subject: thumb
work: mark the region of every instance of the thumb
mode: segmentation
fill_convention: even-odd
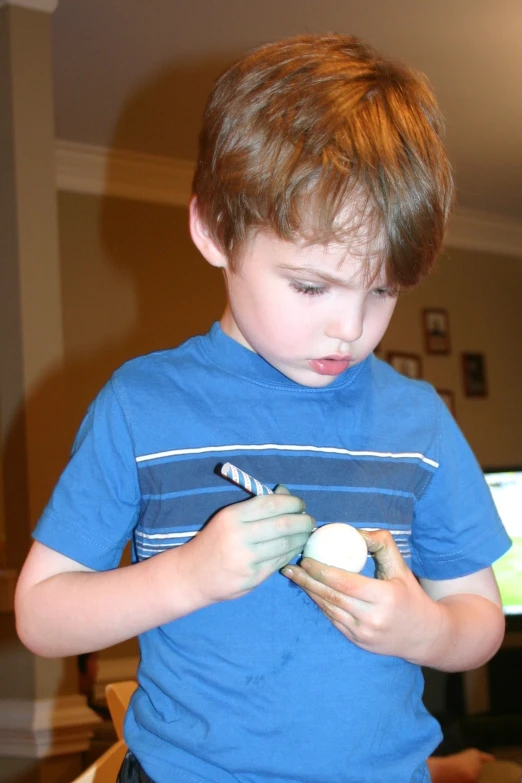
[[[407,570],[406,564],[391,534],[388,530],[379,530],[370,532],[359,529],[367,545],[368,550],[373,557],[376,565],[376,578],[386,580],[390,580],[400,576]]]
[[[274,492],[276,494],[283,494],[290,495],[291,493],[286,486],[282,485],[283,484],[279,484],[275,487]]]

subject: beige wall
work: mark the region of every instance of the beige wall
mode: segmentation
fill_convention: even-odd
[[[221,313],[224,306],[224,288],[220,272],[205,263],[193,246],[188,233],[186,209],[144,204],[138,202],[71,194],[59,194],[60,247],[62,275],[64,335],[67,381],[71,403],[71,419],[67,424],[71,440],[89,402],[114,370],[124,361],[141,353],[174,346],[195,333],[204,332]]]
[[[401,297],[394,317],[382,344],[381,355],[385,356],[390,349],[421,354],[423,377],[437,387],[454,390],[457,420],[482,466],[522,465],[522,417],[520,410],[522,395],[522,310],[521,306],[522,260],[448,248],[431,277],[417,290]],[[449,356],[425,355],[421,314],[422,308],[447,308],[452,349]],[[471,398],[464,395],[461,365],[461,352],[484,353],[489,393],[485,398]]]

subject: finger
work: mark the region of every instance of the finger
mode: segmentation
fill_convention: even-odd
[[[358,613],[368,608],[369,603],[358,597],[358,593],[365,592],[361,588],[360,579],[363,583],[371,583],[373,580],[319,563],[311,558],[304,558],[299,565],[292,565],[284,569],[281,573],[303,589],[311,598],[337,606],[347,611]]]
[[[351,599],[351,606],[357,617],[361,620],[362,614],[374,605],[381,603],[389,596],[390,587],[383,578],[377,579],[323,564],[311,558],[305,557],[300,562],[300,566],[314,581],[324,585],[333,591]],[[320,589],[315,587],[316,592]],[[321,595],[325,595],[324,590]]]
[[[245,531],[247,543],[254,544],[281,539],[287,536],[299,534],[304,536],[304,542],[305,544],[315,526],[315,520],[307,514],[304,513],[286,514],[264,519],[249,522]]]
[[[333,590],[324,584],[313,579],[300,567],[292,564],[282,569],[281,573],[303,589],[308,596],[323,612],[336,627],[349,635],[353,641],[358,641],[357,631],[370,607],[370,605],[364,602]]]
[[[289,489],[285,486],[281,484],[279,484],[275,487],[274,492],[276,494],[285,494],[289,495],[291,494]]]
[[[348,609],[331,604],[319,597],[306,591],[309,597],[324,614],[333,625],[344,634],[349,636],[352,641],[359,642],[359,631],[361,623],[354,613]]]
[[[300,562],[300,567],[308,577],[316,583],[322,585],[326,588],[337,592],[343,595],[367,601],[367,593],[374,580],[356,573],[350,572],[333,566],[329,566],[314,559],[309,557],[305,557]]]
[[[281,562],[278,568],[281,568],[294,558],[301,554],[308,537],[307,533],[300,533],[281,537],[276,539],[261,542],[256,544],[252,551],[254,562],[259,563],[275,560],[280,560]]]
[[[405,561],[400,553],[391,533],[387,530],[381,530],[369,532],[361,529],[360,532],[365,540],[369,551],[373,555],[376,566],[376,572],[375,576],[379,579],[391,580],[402,575],[408,570]]]
[[[286,494],[272,493],[273,494],[253,497],[235,504],[227,508],[228,513],[236,515],[241,522],[248,522],[266,519],[279,515],[290,514],[299,514],[305,510],[305,504],[302,499],[290,494]]]
[[[265,572],[264,578],[284,568],[286,565],[299,556],[301,550],[300,546],[282,554],[280,553],[275,557],[270,558],[257,562],[257,566]]]

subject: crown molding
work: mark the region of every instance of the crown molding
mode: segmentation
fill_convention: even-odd
[[[121,150],[115,150],[89,145],[61,141],[56,144],[56,164],[57,186],[59,190],[87,194],[120,198],[174,206],[187,206],[191,194],[192,180],[195,164],[188,161]]]
[[[445,246],[474,250],[487,253],[513,256],[522,258],[522,220],[511,219],[501,216],[489,213],[471,210],[457,209],[451,219],[445,241]]]
[[[27,699],[0,699],[0,757],[39,758],[82,752],[89,748],[94,726],[101,722],[101,718],[92,710],[87,705],[85,696],[76,694],[52,699],[31,700]]]
[[[56,10],[59,0],[0,0],[0,7],[11,5],[25,8],[31,10],[39,11],[51,14]]]
[[[136,153],[130,151],[106,149],[102,147],[62,141],[56,143],[56,166],[57,186],[59,190],[101,196],[108,196],[174,206],[187,206],[191,193],[191,185],[195,165],[192,161]],[[445,242],[445,246],[522,258],[522,220],[508,219],[502,216],[470,210],[457,209],[451,219]]]

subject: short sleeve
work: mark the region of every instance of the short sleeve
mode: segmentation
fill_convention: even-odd
[[[34,539],[95,570],[106,570],[118,566],[123,549],[131,536],[139,515],[140,496],[135,457],[131,434],[112,378],[91,405],[76,437],[71,456],[33,533]]]
[[[414,515],[412,535],[412,569],[417,576],[435,580],[450,579],[474,573],[489,566],[509,549],[511,542],[499,517],[492,496],[481,469],[469,445],[443,402],[437,396],[436,400],[438,424],[434,451],[437,455],[438,466],[423,496],[417,501]]]

